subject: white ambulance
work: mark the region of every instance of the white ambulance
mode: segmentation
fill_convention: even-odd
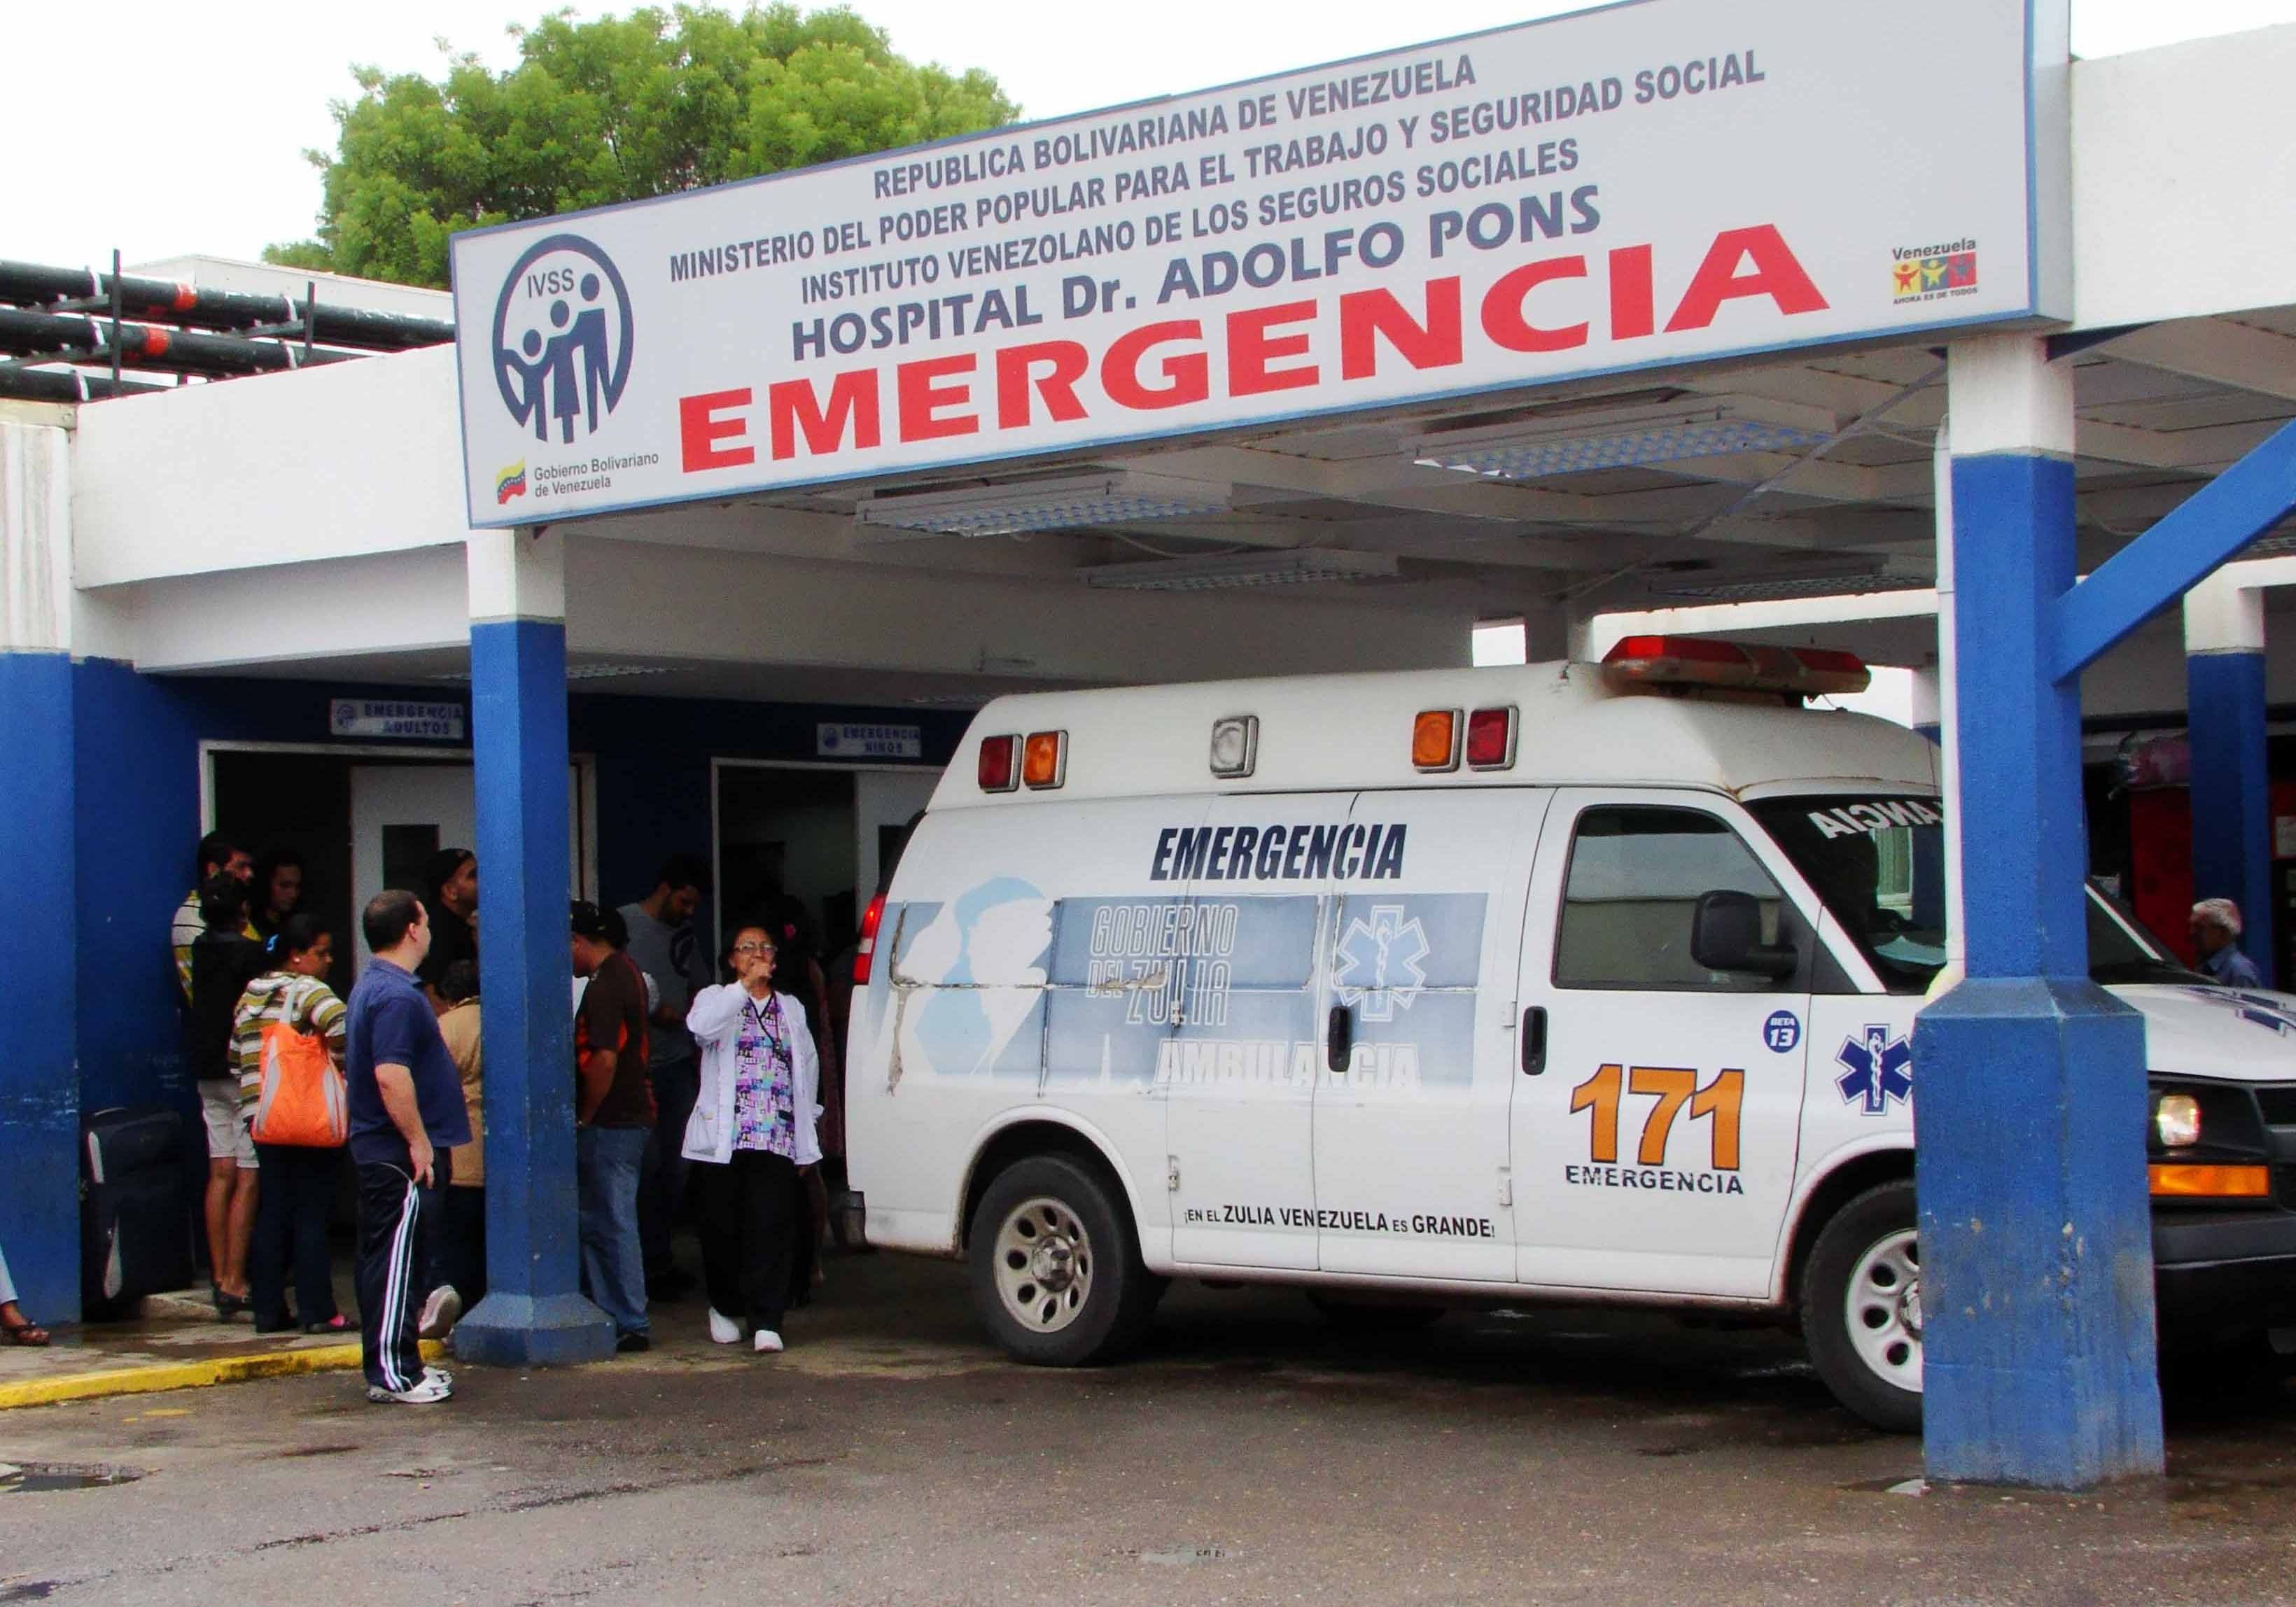
[[[1884,1427],[1917,1423],[1923,1349],[1911,1144],[1913,1017],[1945,962],[1944,816],[1932,745],[1884,721],[1801,707],[1804,694],[1863,687],[1866,671],[1849,655],[1642,636],[1590,664],[1304,678],[1012,696],[980,712],[873,914],[855,999],[847,1095],[851,1170],[874,1245],[969,1259],[981,1318],[1014,1356],[1054,1365],[1107,1358],[1139,1335],[1168,1278],[1304,1284],[1335,1318],[1401,1324],[1475,1303],[1624,1302],[1798,1322],[1819,1373],[1847,1406]],[[2210,987],[2094,895],[2089,931],[2095,976],[2145,1013],[2154,1087],[2150,1146],[2162,1318],[2205,1332],[2296,1321],[2296,1189],[2278,1155],[2296,1156],[2296,999]]]

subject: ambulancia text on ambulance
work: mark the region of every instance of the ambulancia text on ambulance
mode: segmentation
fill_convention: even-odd
[[[1946,961],[1943,808],[1933,746],[1882,720],[1801,707],[1804,694],[1862,689],[1866,671],[1849,654],[1635,636],[1604,661],[1011,696],[984,709],[916,829],[865,942],[848,1084],[851,1171],[876,1245],[969,1259],[980,1316],[1013,1355],[1057,1365],[1111,1357],[1139,1334],[1168,1277],[1301,1283],[1334,1314],[1397,1318],[1473,1302],[1620,1302],[1759,1315],[1800,1324],[1817,1370],[1847,1406],[1884,1427],[1917,1423],[1923,1351],[1913,1175],[1914,1016]],[[2088,930],[2094,975],[2145,1015],[2152,1094],[2149,1150],[2162,1333],[2214,1340],[2292,1321],[2296,1262],[2296,998],[2210,987],[2093,893]]]

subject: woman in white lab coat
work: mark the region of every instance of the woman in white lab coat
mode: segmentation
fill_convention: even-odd
[[[747,1338],[759,1354],[783,1350],[782,1328],[800,1215],[800,1172],[818,1163],[818,1060],[806,1013],[798,998],[775,989],[775,946],[764,929],[747,925],[735,933],[732,951],[734,982],[701,989],[693,999],[685,1022],[701,1051],[700,1088],[683,1147],[701,1193],[701,1237],[711,1337],[722,1344]]]

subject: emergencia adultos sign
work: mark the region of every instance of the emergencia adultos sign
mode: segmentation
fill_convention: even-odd
[[[1911,16],[1825,0],[1642,1],[1203,92],[601,210],[457,235],[452,246],[470,516],[480,527],[534,518],[529,489],[549,486],[552,517],[1180,435],[1682,362],[2061,313],[2062,201],[2045,198],[2063,162],[2060,74],[2034,73],[2035,39],[2062,41],[2062,1],[1936,0]],[[1910,251],[1948,242],[1934,275]],[[1940,84],[1953,86],[1951,115],[1931,115]]]

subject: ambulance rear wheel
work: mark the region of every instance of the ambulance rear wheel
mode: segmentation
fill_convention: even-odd
[[[1017,1359],[1035,1365],[1081,1366],[1115,1358],[1137,1341],[1147,1324],[1163,1284],[1142,1262],[1130,1217],[1118,1192],[1086,1166],[1065,1156],[1042,1155],[1020,1160],[998,1175],[985,1192],[972,1217],[968,1253],[976,1311],[1000,1345]]]
[[[1876,1427],[1890,1432],[1918,1432],[1922,1416],[1923,1320],[1914,1183],[1904,1179],[1875,1187],[1851,1199],[1823,1228],[1804,1269],[1800,1298],[1802,1326],[1813,1365],[1830,1390],[1846,1408]]]

